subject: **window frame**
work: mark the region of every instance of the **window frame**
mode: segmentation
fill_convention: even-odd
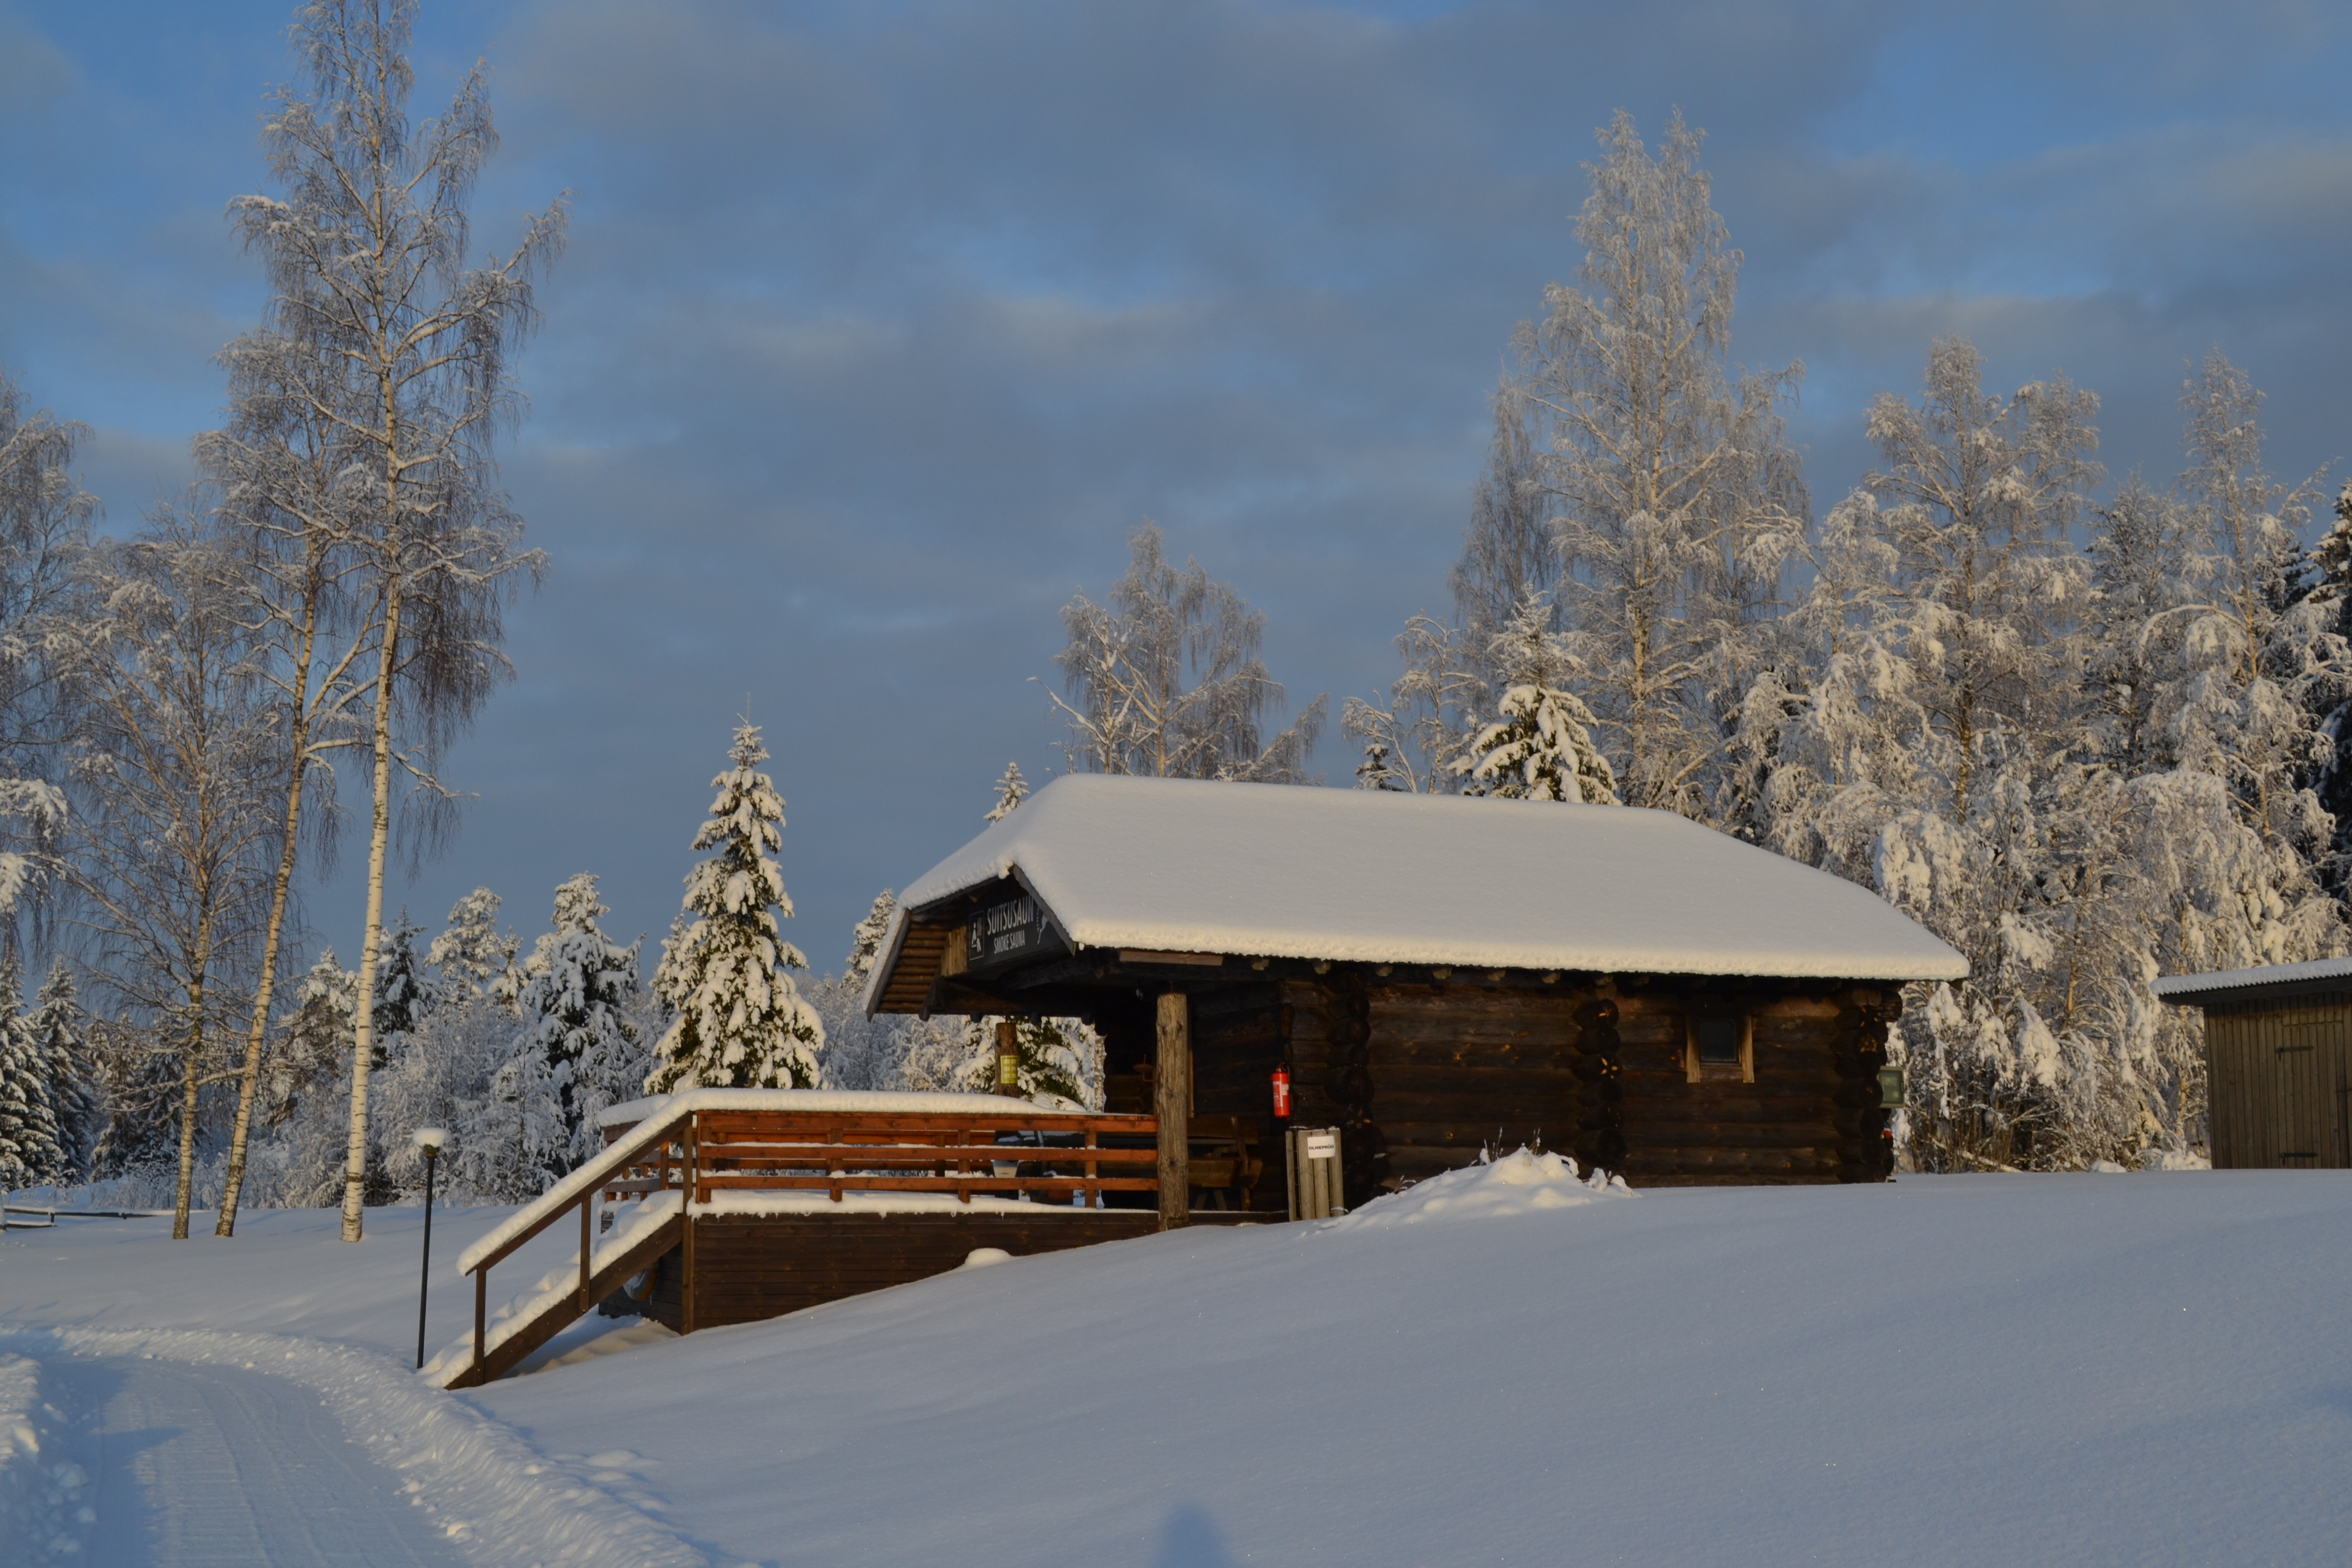
[[[1684,1011],[1685,1029],[1685,1067],[1686,1080],[1690,1084],[1738,1082],[1748,1085],[1756,1082],[1754,1050],[1754,1011],[1748,1007],[1726,1005],[1711,1006],[1686,1006]],[[1701,1019],[1737,1018],[1739,1026],[1739,1044],[1737,1062],[1706,1062],[1701,1059],[1696,1032]]]

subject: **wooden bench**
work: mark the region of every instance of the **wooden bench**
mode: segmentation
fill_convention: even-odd
[[[1257,1152],[1258,1131],[1254,1120],[1234,1116],[1194,1116],[1188,1123],[1189,1185],[1195,1192],[1206,1192],[1216,1208],[1224,1209],[1226,1194],[1231,1193],[1237,1198],[1236,1208],[1248,1211],[1265,1166]]]

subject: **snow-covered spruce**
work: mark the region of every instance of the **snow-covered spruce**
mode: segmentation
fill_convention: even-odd
[[[35,1031],[22,1014],[18,967],[13,956],[0,961],[0,1193],[63,1182],[68,1178],[68,1152],[62,1138],[49,1067],[41,1058]]]
[[[653,1094],[698,1086],[750,1088],[814,1087],[824,1026],[795,988],[789,971],[806,968],[805,957],[781,936],[779,918],[792,912],[780,868],[771,854],[781,848],[784,803],[768,776],[755,770],[768,756],[757,726],[739,724],[730,753],[732,767],[712,781],[719,793],[692,847],[719,851],[690,870],[680,921],[665,944],[653,985],[676,1016],[658,1045],[644,1088]]]
[[[1017,808],[1029,794],[1029,787],[1015,761],[1011,761],[997,784],[997,800],[984,819],[990,822],[998,821]]]
[[[524,1031],[511,1068],[516,1089],[526,1100],[552,1098],[562,1127],[561,1143],[546,1165],[549,1178],[558,1177],[603,1148],[597,1118],[606,1107],[635,1097],[647,1058],[634,1006],[638,990],[638,944],[615,943],[596,924],[607,910],[597,898],[595,876],[583,872],[556,889],[552,930],[540,938],[526,967],[528,975],[517,1000]]]
[[[68,963],[61,957],[56,960],[24,1022],[46,1079],[65,1159],[63,1181],[87,1180],[103,1127],[103,1105],[88,1061],[78,994]]]
[[[1499,719],[1481,728],[1451,766],[1465,777],[1464,793],[1508,798],[1617,805],[1615,771],[1591,735],[1596,721],[1591,710],[1565,684],[1578,666],[1562,637],[1549,629],[1555,614],[1549,595],[1530,587],[1504,629],[1493,638],[1493,658],[1508,683],[1498,703]]]

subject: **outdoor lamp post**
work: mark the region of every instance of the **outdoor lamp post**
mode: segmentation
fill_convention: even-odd
[[[425,1205],[416,1366],[421,1370],[424,1364],[426,1327],[426,1302],[429,1296],[430,1243],[436,1171],[437,1156],[446,1140],[446,1131],[437,1127],[419,1127],[413,1135],[413,1142],[423,1153],[426,1168]]]

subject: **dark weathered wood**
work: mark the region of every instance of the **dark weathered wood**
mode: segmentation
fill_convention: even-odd
[[[1156,1012],[1156,1066],[1154,1079],[1154,1109],[1158,1121],[1158,1173],[1160,1225],[1162,1229],[1181,1228],[1189,1219],[1189,1144],[1187,1130],[1192,1111],[1192,1077],[1189,1001],[1183,993],[1171,991],[1159,996]]]
[[[877,1215],[712,1216],[698,1222],[696,1289],[702,1329],[763,1319],[951,1271],[977,1248],[997,1247],[1021,1257],[1149,1235],[1160,1226],[1153,1211],[1047,1211],[1035,1217],[996,1213]],[[649,1313],[677,1328],[677,1286],[658,1277],[647,1304]]]

